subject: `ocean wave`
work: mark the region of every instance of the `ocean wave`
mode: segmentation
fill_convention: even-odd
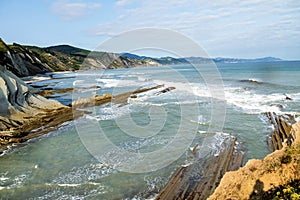
[[[258,84],[262,84],[263,82],[257,79],[243,79],[238,81],[240,82],[253,83]]]
[[[122,87],[127,86],[125,87],[131,86],[135,86],[139,85],[139,81],[135,80],[131,80],[117,79],[107,79],[101,78],[97,78],[94,80],[101,84],[104,85],[102,86],[107,88],[118,87]]]
[[[288,85],[280,83],[264,81],[259,79],[250,78],[248,79],[243,79],[239,80],[231,79],[224,79],[224,81],[226,81],[244,83],[250,86],[255,87],[265,87],[269,88],[273,90],[283,90],[283,91],[287,89],[287,86],[289,90],[295,90],[295,91],[300,89],[300,87],[296,85]]]
[[[251,91],[246,88],[242,87],[234,87],[224,86],[224,92],[225,96],[223,100],[225,100],[228,104],[240,109],[249,114],[258,114],[262,112],[268,112],[266,111],[276,112],[280,113],[286,106],[285,98],[288,96],[292,98],[300,98],[300,94],[283,94],[279,93],[267,94],[260,94],[255,91]],[[212,98],[212,95],[208,88],[205,84],[199,83],[188,83],[176,82],[156,80],[154,82],[157,84],[163,84],[166,86],[172,86],[176,87],[177,94],[182,93],[182,97],[188,93],[204,98]],[[253,82],[261,82],[255,79],[250,79],[246,81]],[[191,103],[202,102],[195,98]],[[223,98],[222,95],[214,95],[218,98]],[[178,104],[185,103],[187,101],[179,101]],[[172,103],[171,101],[167,103]],[[173,96],[177,97],[176,95]]]
[[[253,90],[248,90],[243,87],[230,87],[226,86],[228,87],[224,87],[225,99],[228,105],[232,105],[240,109],[249,114],[258,114],[262,112],[274,112],[281,113],[284,108],[286,108],[287,104],[286,96],[290,97],[291,99],[296,101],[300,99],[300,93],[293,93],[285,94],[281,93],[265,94],[260,94]],[[206,97],[211,98],[211,95],[209,91],[196,86],[193,88],[194,94],[200,97]]]
[[[78,184],[70,183],[46,183],[46,185],[51,186],[67,187],[77,187],[89,185],[97,186],[97,187],[101,186],[101,183],[93,182],[84,182],[82,183],[76,183]]]

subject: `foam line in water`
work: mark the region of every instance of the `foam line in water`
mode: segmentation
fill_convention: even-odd
[[[225,90],[225,98],[227,103],[241,109],[246,113],[251,114],[258,114],[262,112],[273,112],[282,113],[282,109],[286,106],[285,94],[277,93],[269,94],[263,94],[255,93],[255,91],[249,91],[244,88],[240,87],[228,87],[228,86],[224,88]],[[210,92],[198,86],[193,86],[193,90],[194,94],[200,97],[211,97]],[[293,93],[291,94],[286,94],[296,101],[300,98],[300,93]]]
[[[130,86],[134,86],[138,85],[138,81],[134,80],[115,79],[109,79],[99,78],[94,79],[99,83],[103,85],[103,87],[107,88],[118,87],[122,87],[126,86],[126,87]]]

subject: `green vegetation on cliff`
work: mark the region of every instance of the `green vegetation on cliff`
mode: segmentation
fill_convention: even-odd
[[[47,72],[86,69],[109,69],[134,67],[143,65],[150,66],[157,66],[161,65],[157,60],[149,58],[131,58],[113,53],[105,52],[96,52],[74,47],[67,45],[61,45],[42,48],[42,47],[20,45],[20,44],[15,43],[8,45],[0,39],[0,64],[20,77],[39,74]]]

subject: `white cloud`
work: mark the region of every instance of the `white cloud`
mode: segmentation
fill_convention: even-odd
[[[121,7],[131,4],[131,0],[119,0],[114,4],[117,6]]]
[[[175,30],[187,35],[202,45],[214,54],[217,52],[231,52],[242,53],[244,47],[260,49],[266,54],[265,56],[272,55],[275,46],[285,52],[285,44],[295,44],[299,43],[300,33],[300,29],[298,24],[300,24],[300,1],[296,0],[272,0],[268,1],[256,0],[252,0],[242,1],[238,0],[216,1],[192,0],[170,0],[167,2],[159,0],[146,0],[123,7],[120,5],[126,5],[127,0],[120,0],[116,2],[121,8],[119,16],[104,24],[100,24],[92,29],[91,33],[95,35],[105,35],[110,36],[133,29],[146,27],[167,28]]]
[[[101,4],[97,3],[85,3],[77,2],[79,3],[72,2],[72,3],[65,0],[58,0],[52,4],[52,11],[57,14],[61,16],[62,18],[67,20],[74,19],[89,14],[91,10],[93,10],[97,9],[101,7]]]

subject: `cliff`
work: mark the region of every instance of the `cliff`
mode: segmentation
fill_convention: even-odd
[[[46,63],[42,62],[38,54],[22,46],[17,44],[11,45],[10,46],[4,43],[2,39],[0,39],[0,65],[4,66],[7,69],[14,73],[15,75],[20,76],[25,76],[34,75],[39,73],[43,73],[53,71]]]
[[[7,45],[0,37],[0,64],[12,72],[19,77],[28,76],[45,73],[47,72],[60,71],[86,69],[110,69],[141,66],[157,66],[162,65],[157,61],[150,58],[139,58],[141,59],[127,57],[113,53],[105,52],[92,52],[88,50],[78,48],[67,45],[61,45],[43,48],[39,47],[22,45],[14,43],[11,45]]]
[[[20,79],[11,72],[7,70],[2,66],[0,64],[0,98],[1,102],[0,111],[0,146],[6,145],[10,143],[17,142],[22,142],[12,138],[20,138],[25,136],[29,134],[30,130],[43,126],[47,122],[50,126],[52,121],[57,117],[55,114],[58,111],[62,111],[68,108],[56,101],[48,100],[41,96],[36,94],[36,90],[27,85]]]
[[[299,190],[300,170],[300,122],[290,125],[291,116],[279,116],[274,113],[267,113],[267,115],[274,127],[274,131],[272,135],[273,146],[275,151],[267,156],[262,160],[249,160],[245,166],[236,171],[226,173],[222,179],[220,184],[213,194],[213,195],[208,198],[209,200],[230,199],[282,199],[294,199],[291,197],[299,198],[300,188]]]

